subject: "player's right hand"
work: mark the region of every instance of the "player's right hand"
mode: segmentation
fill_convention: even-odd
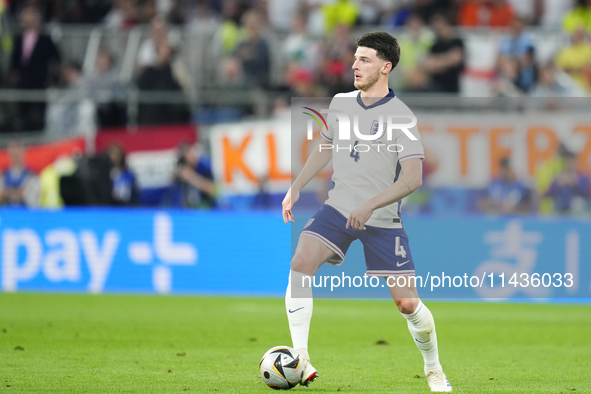
[[[287,193],[282,203],[282,212],[284,223],[290,222],[294,224],[293,214],[291,210],[293,206],[299,199],[300,194],[298,190],[293,190],[293,192],[291,187]]]

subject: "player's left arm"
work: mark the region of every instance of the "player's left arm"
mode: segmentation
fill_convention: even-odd
[[[387,206],[400,200],[409,195],[422,185],[422,158],[411,158],[400,162],[402,173],[396,182],[395,182],[383,192],[370,199],[362,206],[351,213],[346,225],[347,230],[350,225],[353,229],[362,230],[366,229],[364,225],[371,216],[374,210],[380,208]]]

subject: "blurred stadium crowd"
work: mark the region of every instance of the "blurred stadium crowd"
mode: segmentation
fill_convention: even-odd
[[[471,214],[482,213],[504,215],[527,215],[536,214],[544,216],[554,214],[581,217],[588,216],[591,206],[591,179],[588,173],[578,170],[577,155],[562,143],[558,148],[554,156],[542,162],[537,166],[532,183],[518,177],[512,167],[511,158],[507,157],[502,158],[499,163],[500,170],[498,176],[494,177],[486,187],[470,190],[468,206],[464,213]],[[407,198],[405,211],[416,213],[429,213],[434,211],[432,201],[433,194],[442,191],[432,188],[428,179],[433,168],[428,156],[424,163],[424,186]],[[453,193],[446,189],[444,197],[454,198]]]
[[[0,101],[0,132],[57,131],[56,138],[79,133],[83,130],[131,126],[195,123],[202,125],[251,117],[264,119],[287,109],[290,97],[325,97],[353,89],[350,68],[358,32],[381,29],[397,32],[403,57],[390,82],[397,92],[420,95],[466,95],[552,97],[586,97],[591,91],[591,0],[170,0],[0,0],[0,87],[10,94],[24,94]],[[479,211],[510,214],[553,211],[564,212],[588,210],[591,190],[588,177],[572,166],[574,154],[562,147],[554,158],[540,167],[536,174],[536,185],[528,187],[515,177],[507,160],[501,163],[502,173],[479,197]],[[126,164],[124,149],[114,144],[107,151],[89,159],[71,158],[57,167],[76,168],[76,176],[60,177],[60,205],[136,205],[140,203],[134,176]],[[209,158],[187,144],[178,147],[174,206],[215,207],[215,187]],[[22,144],[15,140],[8,145],[10,165],[3,174],[2,203],[13,205],[45,206],[43,184],[56,188],[55,180],[45,183],[24,166]],[[492,69],[470,66],[470,50],[479,46],[466,43],[470,34],[499,37],[483,49],[493,61]],[[80,25],[101,29],[102,38],[93,47],[91,34],[80,51],[68,45],[67,34]],[[60,89],[49,103],[34,94],[49,89]],[[91,193],[81,197],[79,190],[110,190],[100,198]],[[553,37],[559,47],[544,48],[545,37]],[[419,211],[428,211],[428,199],[414,203]],[[468,78],[486,82],[484,91],[478,83],[470,89]],[[259,201],[268,201],[262,189]]]
[[[591,91],[591,44],[588,39],[591,28],[591,0],[214,0],[10,0],[1,0],[2,64],[0,87],[21,89],[45,89],[52,86],[82,90],[92,97],[105,93],[98,110],[99,127],[123,125],[129,121],[128,109],[123,105],[126,88],[132,86],[142,92],[157,91],[182,92],[187,98],[206,87],[228,92],[244,91],[249,98],[239,112],[225,112],[226,118],[243,114],[268,115],[287,98],[295,96],[329,96],[352,89],[350,66],[356,32],[379,28],[397,32],[403,54],[401,63],[392,77],[392,85],[398,92],[462,94],[462,76],[486,79],[490,89],[478,91],[480,95],[581,96]],[[145,37],[135,50],[121,50],[121,45],[102,45],[91,58],[94,64],[81,65],[85,53],[72,53],[54,40],[59,34],[45,34],[44,24],[66,30],[70,24],[93,24],[125,34],[135,27],[145,27]],[[465,32],[475,28],[497,33],[501,38],[498,46],[485,49],[496,53],[494,68],[490,70],[469,66]],[[181,101],[154,112],[153,102],[140,105],[132,120],[140,125],[189,121],[192,108]],[[0,130],[38,130],[44,128],[45,108],[41,103],[20,104],[20,116],[0,120]],[[529,28],[550,32],[561,39],[562,48],[551,48],[551,55],[538,55],[537,41]],[[129,79],[121,77],[123,56],[134,56]],[[198,47],[207,41],[207,47],[194,54],[186,42]],[[204,111],[202,119],[207,121],[211,112]],[[32,51],[38,40],[41,50]]]

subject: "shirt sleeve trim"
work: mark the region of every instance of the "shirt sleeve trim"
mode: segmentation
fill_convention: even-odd
[[[414,158],[419,158],[423,159],[425,158],[424,154],[412,154],[410,155],[409,155],[399,158],[399,162],[401,162],[407,159]]]
[[[327,137],[321,130],[321,135],[327,140],[332,142],[333,140],[334,139]]]

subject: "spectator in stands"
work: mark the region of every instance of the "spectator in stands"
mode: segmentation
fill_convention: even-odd
[[[137,63],[140,68],[144,68],[150,66],[155,66],[157,62],[157,51],[160,46],[165,45],[170,46],[174,51],[176,48],[178,43],[179,37],[171,32],[163,19],[159,17],[156,17],[150,21],[150,36],[143,41],[138,52]]]
[[[458,11],[456,6],[458,2],[457,0],[415,0],[410,2],[414,13],[418,14],[423,20],[428,21],[432,20],[433,17],[439,14],[444,15],[450,22],[454,24]]]
[[[536,195],[536,200],[538,200],[539,209],[539,213],[544,214],[550,214],[553,210],[553,199],[547,194],[553,182],[557,177],[561,173],[565,170],[567,160],[574,155],[562,142],[558,147],[555,155],[549,159],[544,161],[537,166],[534,174]]]
[[[190,0],[147,0],[154,3],[156,14],[161,15],[168,20],[175,24],[182,23],[187,16],[185,11],[188,11],[189,6],[191,6],[194,1]]]
[[[327,2],[327,0],[309,0],[302,3],[302,11],[306,13],[308,22],[307,25],[308,32],[313,36],[318,37],[322,36],[326,34],[325,18],[322,9],[323,4]]]
[[[96,102],[96,119],[99,127],[103,128],[124,126],[127,122],[127,114],[126,103],[124,102],[125,94],[124,86],[120,82],[119,77],[113,68],[113,57],[107,50],[100,50],[97,54],[94,69],[90,75],[84,76],[83,81],[84,86],[89,96],[95,99],[101,99]]]
[[[101,22],[110,11],[113,5],[113,0],[101,0],[85,1],[67,2],[64,4],[63,0],[55,0],[56,3],[61,3],[57,6],[62,10],[61,17],[61,22],[64,23],[87,24],[97,24]]]
[[[59,7],[56,3],[60,0],[46,0],[42,1],[38,0],[10,0],[2,2],[7,4],[14,19],[18,19],[18,17],[24,10],[26,8],[33,5],[39,12],[41,24],[42,23],[59,21],[55,16],[60,13]]]
[[[82,87],[82,68],[81,64],[75,61],[66,61],[61,65],[60,72],[60,83],[61,87],[68,89],[78,89]]]
[[[326,38],[322,51],[325,57],[331,59],[341,59],[348,54],[355,48],[354,39],[351,34],[351,29],[347,25],[341,24],[336,27],[331,35]],[[345,60],[345,65],[350,68],[350,58]]]
[[[123,147],[117,144],[114,144],[109,147],[107,151],[111,164],[111,169],[110,174],[112,182],[111,194],[112,204],[110,205],[123,206],[134,206],[139,204],[139,195],[136,182],[136,178],[133,172],[128,168],[126,160],[126,155]]]
[[[514,214],[527,213],[531,211],[531,194],[528,188],[518,180],[510,165],[509,159],[505,158],[500,161],[500,176],[496,179],[492,181],[485,191],[485,194],[480,202],[482,211],[487,213],[508,214]]]
[[[104,22],[107,27],[125,30],[130,29],[138,23],[139,15],[138,9],[135,0],[115,0],[115,3],[111,11],[105,16]]]
[[[559,52],[555,60],[556,65],[567,73],[582,87],[588,92],[591,92],[591,44],[585,38],[585,33],[584,28],[580,27],[573,32],[570,45]]]
[[[302,67],[292,68],[287,74],[286,80],[290,88],[290,97],[324,97],[325,95],[324,91],[316,84],[314,74],[310,71]]]
[[[512,6],[505,0],[466,0],[461,6],[458,19],[458,25],[465,27],[492,27],[496,28],[503,27],[509,27],[514,17],[514,12]]]
[[[66,138],[76,134],[85,132],[90,129],[94,128],[94,117],[92,104],[87,100],[84,99],[84,85],[82,77],[82,67],[78,62],[69,60],[64,62],[60,69],[60,78],[59,85],[61,90],[57,92],[54,97],[48,105],[46,120],[46,132],[53,138]],[[90,104],[91,108],[87,108]]]
[[[569,88],[569,87],[561,82],[556,75],[556,66],[552,62],[541,67],[539,72],[537,84],[530,93],[531,97],[549,98],[554,97],[572,97],[577,96]],[[550,102],[545,102],[546,106],[552,107],[556,103]]]
[[[428,213],[432,211],[431,203],[432,197],[434,193],[434,189],[431,184],[432,174],[436,172],[439,167],[439,161],[437,157],[438,152],[429,150],[430,149],[424,148],[425,158],[422,165],[422,176],[423,182],[421,187],[406,198],[406,202],[404,206],[405,210],[405,214],[420,213]]]
[[[567,33],[572,34],[581,27],[587,34],[591,34],[591,0],[576,0],[576,7],[566,14],[563,20],[562,25],[563,28]]]
[[[502,72],[498,72],[496,78],[492,84],[492,94],[502,97],[518,97],[523,95],[523,92],[518,88],[517,83],[520,73],[519,63],[515,60],[510,62],[506,62],[503,67]]]
[[[187,143],[182,143],[178,148],[178,157],[175,178],[175,194],[181,199],[175,198],[176,202],[175,205],[187,208],[198,208],[207,209],[216,207],[215,193],[216,193],[211,163],[210,159],[201,152],[198,146],[193,146]]]
[[[565,157],[566,162],[564,168],[553,181],[545,196],[552,197],[554,204],[554,210],[559,213],[569,213],[585,211],[589,208],[590,192],[591,183],[588,176],[577,170],[577,156],[571,153]]]
[[[517,77],[515,84],[520,91],[526,94],[530,93],[535,87],[538,79],[539,70],[538,65],[535,58],[535,51],[533,47],[528,49],[528,51],[519,59],[518,66],[519,68]]]
[[[274,1],[272,0],[268,2],[268,12],[270,24],[273,30],[283,33],[287,33],[293,26],[294,22],[294,14],[297,18],[301,13],[300,4],[300,0],[288,0]]]
[[[344,25],[350,27],[356,24],[359,14],[359,7],[357,3],[351,0],[333,0],[322,4],[321,10],[324,17],[324,21],[325,33],[332,33],[336,27],[340,25]]]
[[[574,8],[575,0],[543,0],[542,5],[541,27],[548,29],[555,29],[560,27],[566,14]]]
[[[194,15],[188,24],[190,30],[197,34],[201,33],[201,34],[205,33],[209,34],[219,28],[220,24],[218,17],[214,12],[210,4],[207,0],[199,0],[196,5]]]
[[[324,56],[319,66],[318,79],[321,85],[325,87],[329,96],[345,91],[349,91],[354,89],[353,85],[351,65],[355,50],[349,27],[345,25],[339,25],[334,31],[332,35],[327,38],[321,51]]]
[[[315,71],[320,55],[320,50],[318,42],[308,33],[307,26],[307,19],[305,14],[301,12],[295,15],[291,32],[285,40],[283,44],[283,52],[285,56],[287,64],[287,71],[289,72],[291,68],[296,68],[303,67],[311,71]]]
[[[463,40],[455,35],[452,27],[446,17],[442,15],[436,15],[433,19],[432,24],[436,38],[423,65],[425,70],[430,76],[433,91],[437,92],[452,93],[460,93],[460,78],[464,68],[465,56],[465,52]]]
[[[391,5],[391,1],[373,0],[360,0],[359,2],[358,19],[357,23],[360,25],[371,26],[378,25],[380,21],[382,16],[385,12],[387,7]]]
[[[43,168],[39,175],[39,206],[48,209],[54,209],[64,207],[64,201],[61,196],[62,192],[67,195],[67,191],[60,188],[61,179],[69,179],[70,180],[76,169],[79,152],[72,152],[72,155],[62,154],[52,163]],[[68,181],[65,180],[63,187],[67,188]]]
[[[144,69],[137,79],[136,85],[141,92],[165,91],[169,93],[177,92],[182,93],[181,87],[173,74],[171,60],[173,54],[171,48],[166,45],[161,45],[158,49],[157,55],[158,59],[156,66],[150,66]],[[167,104],[159,103],[141,103],[139,107],[138,119],[138,123],[144,125],[164,124],[185,123],[189,121],[189,114],[187,105],[172,103]],[[144,97],[155,99],[153,95],[149,96]]]
[[[410,91],[425,91],[427,88],[428,78],[420,65],[422,65],[428,54],[434,40],[434,35],[429,29],[425,27],[423,19],[417,14],[412,14],[407,20],[405,26],[406,27],[398,39],[401,51],[405,55],[401,57],[399,65],[392,71],[391,80],[394,87],[401,90]]]
[[[40,17],[38,9],[32,6],[28,6],[23,9],[21,16],[22,34],[15,35],[10,65],[11,81],[14,88],[27,90],[36,89],[45,89],[51,85],[53,79],[51,67],[60,62],[60,54],[50,36],[41,32]],[[23,102],[18,104],[18,116],[17,123],[14,128],[18,131],[25,131],[44,130],[44,123],[46,102]]]
[[[139,0],[137,6],[138,16],[137,18],[139,23],[146,24],[144,23],[149,23],[155,19],[158,14],[156,0]]]
[[[544,9],[544,0],[509,0],[509,2],[514,11],[516,17],[523,19],[528,25],[539,25],[543,15]]]
[[[261,24],[261,30],[266,31],[271,28],[271,23],[269,19],[269,13],[268,0],[254,0],[249,3],[249,10],[256,12],[260,16]]]
[[[520,17],[515,17],[511,24],[511,30],[509,35],[503,38],[499,50],[499,62],[510,60],[515,61],[521,58],[529,50],[535,46],[531,34],[526,31],[526,21]]]
[[[215,40],[218,42],[221,49],[221,54],[225,56],[230,55],[233,53],[240,40],[240,30],[239,23],[241,14],[238,0],[224,0],[222,3],[222,22]]]
[[[175,79],[186,93],[189,94],[194,90],[190,75],[181,57],[175,55],[182,47],[179,45],[180,37],[176,31],[171,31],[165,21],[159,17],[154,17],[150,23],[150,37],[143,41],[138,52],[137,64],[141,70],[149,66],[155,67],[158,62],[158,56],[157,52],[159,47],[166,46],[171,48],[173,55],[170,60],[173,74]]]
[[[255,11],[250,10],[245,13],[242,19],[243,25],[246,31],[247,38],[243,41],[239,43],[234,52],[233,56],[237,61],[241,68],[247,83],[252,86],[265,89],[269,86],[270,78],[270,58],[269,47],[266,40],[261,36],[262,21],[261,16]]]
[[[502,39],[497,60],[497,80],[495,86],[496,91],[503,96],[514,96],[521,95],[530,91],[535,85],[537,77],[537,66],[533,40],[530,34],[526,30],[526,21],[517,15],[512,22],[510,34]]]
[[[10,162],[9,166],[4,172],[2,181],[0,185],[0,203],[16,207],[34,206],[38,205],[38,188],[37,177],[32,171],[28,169],[25,163],[25,147],[18,141],[14,140],[9,143],[7,150]]]
[[[403,26],[407,23],[408,18],[413,14],[413,5],[411,2],[404,0],[398,0],[391,4],[385,16],[382,23],[386,26],[394,28],[399,28]]]

